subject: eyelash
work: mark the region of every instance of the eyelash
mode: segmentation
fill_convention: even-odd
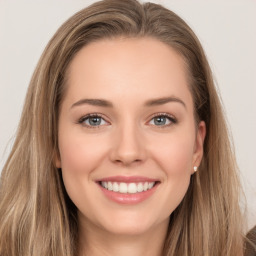
[[[96,118],[98,117],[102,118],[105,122],[109,123],[110,122],[106,121],[103,115],[99,113],[91,113],[82,117],[78,120],[78,124],[80,124],[86,127],[87,128],[92,129],[90,128],[96,129],[94,128],[99,128],[105,125],[98,125],[94,126],[92,125],[88,125],[84,123],[88,118],[92,117]],[[167,113],[156,113],[151,117],[149,122],[155,118],[158,117],[163,117],[168,119],[171,123],[166,125],[162,125],[156,126],[158,125],[153,125],[151,126],[155,126],[159,128],[165,128],[177,123],[178,122],[176,118],[171,115]]]
[[[88,118],[92,117],[96,118],[98,117],[102,118],[105,122],[109,123],[110,122],[106,121],[103,115],[99,113],[91,113],[89,114],[88,114],[82,117],[78,120],[78,123],[86,127],[87,128],[91,129],[92,128],[101,128],[99,127],[103,125],[100,125],[96,126],[88,125],[84,123]]]
[[[167,113],[163,113],[165,112],[161,113],[157,113],[155,114],[151,117],[150,121],[157,117],[163,117],[169,119],[169,121],[172,123],[165,125],[160,125],[162,126],[153,125],[156,126],[158,128],[159,128],[163,129],[178,123],[177,119],[175,117]]]

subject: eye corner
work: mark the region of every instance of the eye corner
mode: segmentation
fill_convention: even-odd
[[[150,117],[149,123],[148,121],[147,123],[151,126],[153,126],[159,128],[166,128],[171,126],[175,124],[177,124],[178,121],[177,118],[172,115],[168,113],[162,112],[158,113],[157,113]],[[162,120],[157,120],[158,124],[154,123],[153,125],[151,122],[155,122],[153,121],[157,119],[155,118],[162,118]]]
[[[100,127],[110,125],[110,123],[105,116],[99,113],[90,113],[86,115],[84,115],[77,120],[77,124],[81,125],[82,126],[90,129],[93,128],[102,128]],[[99,121],[95,120],[91,122],[90,123],[90,118],[93,119],[93,118],[98,119],[98,120]],[[103,124],[101,123],[102,121],[104,122]],[[85,122],[89,121],[88,122],[88,123]]]

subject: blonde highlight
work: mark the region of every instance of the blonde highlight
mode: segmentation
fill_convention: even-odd
[[[197,171],[191,178],[190,186],[184,198],[178,208],[171,214],[169,228],[165,243],[163,255],[170,256],[214,256],[243,255],[242,224],[242,218],[239,206],[240,185],[238,177],[238,171],[221,103],[213,79],[212,73],[201,44],[193,32],[185,22],[173,12],[159,5],[151,3],[141,4],[135,0],[102,0],[78,12],[62,25],[47,45],[39,61],[31,80],[27,94],[15,142],[9,157],[2,171],[0,187],[0,255],[17,256],[42,256],[77,255],[78,239],[77,209],[66,193],[60,171],[55,167],[54,160],[58,152],[58,123],[59,109],[66,90],[67,71],[70,63],[78,51],[89,43],[107,38],[128,37],[151,37],[167,44],[178,52],[183,58],[186,64],[195,108],[195,117],[197,121],[202,120],[206,122],[207,131],[204,146],[204,154],[202,162]]]

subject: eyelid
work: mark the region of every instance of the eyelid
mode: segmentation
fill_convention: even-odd
[[[96,112],[94,113],[90,113],[85,115],[78,119],[77,123],[82,125],[88,128],[100,128],[101,126],[105,126],[107,125],[92,126],[86,125],[84,122],[87,118],[92,117],[101,117],[106,123],[110,124],[110,121],[106,120],[109,118],[104,117],[106,116],[100,113]],[[169,119],[171,123],[166,125],[158,126],[158,128],[164,128],[172,125],[177,123],[178,122],[176,118],[172,115],[168,113],[164,112],[158,112],[160,113],[156,113],[151,116],[149,121],[146,123],[148,123],[154,118],[159,116],[163,116]],[[153,125],[151,126],[155,126],[157,125]]]
[[[177,123],[178,122],[177,118],[170,114],[165,112],[158,112],[160,113],[156,113],[151,116],[149,122],[148,120],[148,124],[152,119],[156,117],[163,116],[169,119],[171,123],[167,125],[158,126],[158,128],[163,128],[168,127],[172,125]],[[151,125],[154,126],[156,125]]]
[[[103,119],[106,123],[110,124],[110,123],[104,115],[100,113],[96,113],[97,112],[93,113],[90,113],[85,115],[78,119],[77,123],[83,125],[84,127],[91,128],[100,128],[102,126],[107,126],[105,125],[91,126],[84,123],[85,120],[90,117],[99,117]]]

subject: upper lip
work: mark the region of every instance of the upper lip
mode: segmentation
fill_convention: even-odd
[[[152,178],[151,178],[140,176],[109,176],[111,177],[106,177],[101,179],[95,180],[98,182],[106,181],[117,182],[123,182],[127,183],[136,182],[155,182],[160,180]]]

